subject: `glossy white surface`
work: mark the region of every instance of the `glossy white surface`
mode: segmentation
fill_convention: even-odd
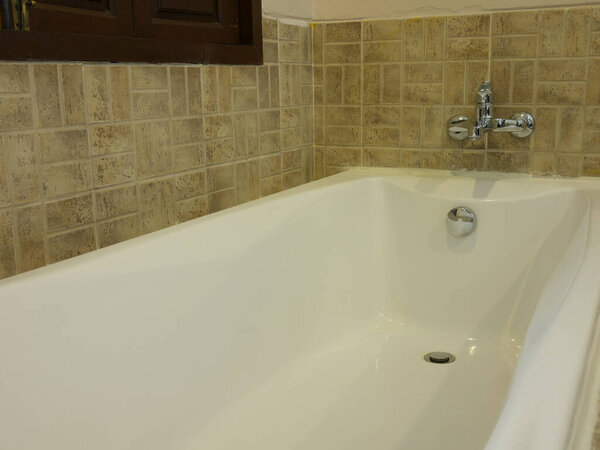
[[[218,450],[231,449],[392,450],[559,450],[566,444],[600,297],[600,182],[585,180],[569,181],[403,170],[367,170],[349,172],[0,282],[0,448],[14,450]],[[465,204],[477,213],[478,229],[466,238],[454,238],[446,233],[445,220],[449,208]],[[454,353],[457,361],[445,367],[424,362],[423,354],[439,350]]]

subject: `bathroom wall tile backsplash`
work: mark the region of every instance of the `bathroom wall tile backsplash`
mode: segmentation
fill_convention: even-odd
[[[264,19],[265,66],[221,66],[0,63],[0,278],[39,267],[304,183],[312,178],[313,140],[311,37],[309,26],[278,24],[276,20]]]
[[[506,12],[479,15],[318,24],[313,25],[313,47],[315,98],[315,177],[319,178],[355,166],[413,167],[502,171],[564,176],[600,176],[600,7],[582,7]],[[494,133],[479,141],[454,142],[446,135],[446,122],[453,115],[461,113],[473,116],[476,89],[484,79],[490,79],[494,90],[497,116],[509,118],[517,111],[531,111],[537,120],[537,129],[532,138],[522,140],[505,133]],[[361,85],[357,84],[357,70],[361,73]]]
[[[600,176],[600,7],[504,12],[480,15],[298,25],[264,18],[264,66],[135,65],[111,64],[0,63],[0,279],[144,234],[357,166],[410,167],[504,171],[563,176]],[[475,89],[488,77],[493,82],[497,114],[508,118],[520,110],[534,112],[538,129],[531,139],[519,140],[508,134],[493,134],[477,142],[458,142],[447,139],[446,122],[454,113],[473,114]]]

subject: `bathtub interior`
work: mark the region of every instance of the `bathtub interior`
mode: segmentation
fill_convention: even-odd
[[[379,244],[389,270],[389,316],[425,328],[479,340],[505,338],[517,349],[522,347],[533,314],[546,285],[557,282],[555,275],[559,266],[561,287],[551,284],[562,299],[577,269],[585,246],[589,216],[589,201],[586,195],[575,190],[522,180],[466,179],[416,177],[400,183],[383,179],[379,194],[380,230],[376,235],[384,237]],[[451,236],[444,228],[447,211],[456,206],[467,206],[476,212],[478,228],[472,235],[465,238]]]
[[[558,267],[575,273],[588,210],[586,198],[570,189],[506,181],[407,177],[360,180],[301,192],[184,225],[2,282],[0,352],[3,363],[0,367],[0,444],[16,450],[47,448],[128,449],[226,449],[242,446],[253,449],[394,449],[481,449],[497,420],[534,311]],[[466,203],[477,212],[478,230],[464,241],[448,237],[444,227],[445,215],[451,207]],[[457,362],[446,367],[426,364],[421,355],[434,349],[456,353]],[[561,298],[546,301],[550,305],[537,323],[539,336]],[[559,281],[568,290],[569,276]]]

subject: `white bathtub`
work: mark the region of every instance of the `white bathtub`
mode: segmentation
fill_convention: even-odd
[[[567,445],[600,300],[600,181],[558,180],[406,170],[362,170],[343,174],[0,282],[0,450],[234,450],[555,450]],[[444,229],[447,210],[460,205],[470,206],[478,216],[477,231],[464,239],[450,236]],[[425,353],[439,350],[454,353],[456,361],[445,366],[424,361]]]

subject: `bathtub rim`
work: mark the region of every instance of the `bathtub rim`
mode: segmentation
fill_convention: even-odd
[[[569,440],[566,448],[569,450],[591,450],[593,443],[595,434],[595,430],[599,420],[600,410],[600,400],[597,395],[600,391],[600,311],[596,317],[595,329],[589,347],[591,356],[588,358],[576,402],[576,407],[571,426]]]
[[[379,179],[403,177],[450,178],[500,181],[505,180],[523,181],[537,185],[549,185],[557,183],[563,188],[581,190],[600,191],[600,182],[597,178],[589,177],[570,178],[534,176],[529,174],[494,172],[486,172],[459,170],[446,170],[411,168],[384,168],[350,167],[339,173],[313,181],[219,211],[148,233],[111,245],[24,272],[0,280],[0,288],[5,285],[43,274],[50,275],[56,271],[61,270],[94,257],[113,253],[129,247],[133,248],[149,240],[163,238],[186,228],[194,227],[201,223],[229,216],[254,207],[277,202],[289,197],[295,197],[301,194],[323,188],[340,188],[349,183],[370,180],[377,183]]]

